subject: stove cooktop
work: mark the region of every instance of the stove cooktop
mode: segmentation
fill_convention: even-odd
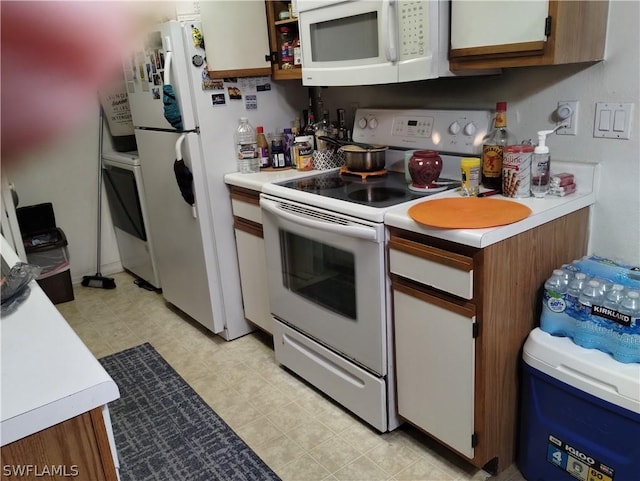
[[[339,171],[330,171],[312,176],[291,180],[277,184],[283,187],[344,201],[368,206],[376,208],[383,208],[392,206],[458,187],[459,181],[441,178],[437,182],[438,188],[426,191],[418,191],[412,190],[406,180],[404,173],[390,171],[383,175],[372,175],[362,178],[359,174],[343,173]]]

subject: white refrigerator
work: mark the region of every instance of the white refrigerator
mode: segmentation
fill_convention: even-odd
[[[285,86],[273,84],[268,76],[262,79],[211,79],[206,74],[206,56],[201,40],[201,25],[199,21],[171,21],[159,25],[156,31],[151,32],[124,63],[129,99],[142,171],[151,233],[154,242],[163,295],[166,300],[213,332],[230,341],[255,329],[244,317],[229,191],[223,180],[224,174],[237,171],[234,150],[234,134],[241,116],[248,117],[253,126],[263,125],[266,133],[288,127],[306,101],[305,89],[291,82]],[[182,119],[182,130],[177,130],[165,119],[163,104],[163,85],[166,81],[173,87]],[[174,162],[181,157],[192,174],[193,205],[183,198],[174,171]],[[216,48],[232,48],[232,42]]]

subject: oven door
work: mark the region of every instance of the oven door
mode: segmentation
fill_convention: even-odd
[[[260,204],[263,210],[263,229],[267,262],[269,299],[272,314],[278,319],[346,357],[382,376],[386,375],[386,314],[384,255],[384,226],[262,194]]]

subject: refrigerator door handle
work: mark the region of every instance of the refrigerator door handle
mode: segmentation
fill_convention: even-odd
[[[176,163],[183,162],[183,157],[182,146],[187,135],[188,134],[184,133],[179,136],[174,146],[175,150]],[[195,201],[191,206],[192,216],[195,220],[198,218],[196,206],[195,198],[191,198]]]
[[[183,160],[182,149],[182,145],[186,137],[186,133],[185,135],[184,133],[180,135],[175,144],[176,161],[177,160]]]
[[[172,53],[171,40],[169,36],[165,36],[165,53],[164,76],[164,85],[170,85],[171,83],[170,81],[171,71]]]

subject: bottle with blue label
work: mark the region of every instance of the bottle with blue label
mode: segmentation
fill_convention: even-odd
[[[555,269],[550,277],[545,281],[543,299],[543,308],[541,320],[541,325],[545,331],[561,336],[572,337],[575,331],[575,319],[570,316],[565,312],[567,307],[567,289],[568,285],[565,273],[562,269]]]

